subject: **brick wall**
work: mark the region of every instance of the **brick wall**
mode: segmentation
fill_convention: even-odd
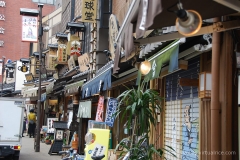
[[[6,7],[1,7],[0,5],[0,14],[3,14],[5,17],[5,21],[0,20],[0,28],[2,27],[5,29],[4,34],[0,34],[0,40],[4,40],[4,46],[0,48],[0,60],[5,55],[6,59],[10,59],[14,61],[24,57],[28,57],[29,55],[29,49],[30,43],[28,42],[22,42],[21,39],[21,21],[20,8],[25,8],[38,9],[38,8],[37,4],[32,2],[32,0],[21,0],[7,1],[5,0],[6,4]],[[55,7],[56,6],[50,5],[44,5],[43,10],[43,16],[48,14],[54,11]],[[0,75],[0,80],[2,79]]]

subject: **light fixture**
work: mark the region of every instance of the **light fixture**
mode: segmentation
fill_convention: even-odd
[[[140,70],[143,75],[146,75],[150,72],[151,68],[151,63],[147,60],[143,61],[145,62],[141,62],[140,66]]]
[[[26,65],[29,65],[30,60],[27,58],[22,58],[21,57],[20,62],[22,62],[22,66],[20,66],[19,65],[18,70],[22,72],[27,72],[29,69],[30,68]]]
[[[199,13],[193,10],[187,10],[183,9],[182,4],[183,3],[178,3],[177,5],[179,10],[174,12],[176,13],[178,18],[176,20],[176,27],[179,33],[185,36],[190,36],[196,34],[200,29],[202,25],[202,19]]]
[[[199,98],[211,98],[211,89],[212,85],[211,83],[212,77],[211,73],[207,72],[203,72],[199,74]]]

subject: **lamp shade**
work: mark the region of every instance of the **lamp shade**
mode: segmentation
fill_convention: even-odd
[[[187,10],[186,13],[187,13],[186,16],[188,17],[181,18],[177,18],[176,21],[176,27],[179,33],[185,36],[190,36],[196,34],[200,29],[202,25],[202,19],[199,13],[193,10]]]
[[[141,62],[140,69],[141,73],[144,75],[148,74],[150,72],[151,68],[151,63],[149,61],[145,60],[144,62]]]
[[[199,74],[199,98],[211,98],[211,89],[212,85],[211,83],[212,77],[211,73],[205,72],[203,72]]]

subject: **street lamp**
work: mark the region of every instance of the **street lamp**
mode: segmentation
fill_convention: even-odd
[[[3,95],[3,86],[4,72],[4,67],[5,63],[4,65],[5,61],[5,58],[7,57],[3,56],[2,55],[2,59],[0,59],[0,61],[2,64],[2,84],[1,88],[2,86],[1,94],[1,98]]]
[[[41,78],[42,54],[42,50],[43,44],[42,42],[43,30],[46,31],[47,31],[47,29],[42,27],[42,9],[44,4],[38,4],[38,6],[39,10],[33,9],[20,8],[20,15],[33,16],[39,16],[39,23],[38,34],[39,52],[39,84],[38,91],[37,112],[37,119],[38,117],[37,124],[37,134],[36,141],[35,152],[40,152],[40,128],[41,104]]]

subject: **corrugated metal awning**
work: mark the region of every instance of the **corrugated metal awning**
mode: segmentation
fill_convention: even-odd
[[[85,80],[81,80],[81,81],[76,82],[65,86],[64,90],[66,95],[70,95],[77,94],[79,91],[79,86],[80,88],[83,84]]]

